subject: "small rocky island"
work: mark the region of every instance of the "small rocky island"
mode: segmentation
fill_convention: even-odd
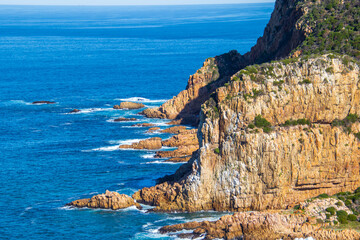
[[[191,233],[178,233],[179,237],[202,237],[206,239],[293,239],[307,237],[318,239],[360,239],[360,225],[359,221],[360,203],[360,50],[359,1],[348,0],[340,1],[277,0],[274,11],[263,35],[249,53],[242,55],[235,51],[207,59],[202,68],[189,78],[187,87],[175,97],[157,108],[143,110],[141,114],[147,117],[172,119],[174,124],[187,124],[198,126],[198,130],[179,127],[162,130],[176,135],[167,140],[155,138],[119,147],[138,149],[159,149],[164,146],[177,147],[175,151],[157,151],[155,157],[186,161],[173,175],[159,178],[156,186],[144,188],[133,194],[131,202],[150,205],[155,207],[152,211],[172,212],[221,211],[232,211],[236,214],[225,216],[214,222],[194,222],[162,227],[160,233],[168,233],[191,229]],[[90,206],[101,207],[106,205],[93,204],[91,200],[80,200],[70,205],[78,207]],[[113,108],[141,109],[145,106],[132,103],[123,103]],[[138,127],[153,127],[145,124]]]

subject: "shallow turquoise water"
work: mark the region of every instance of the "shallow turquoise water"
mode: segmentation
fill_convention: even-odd
[[[136,139],[144,139],[152,136],[169,137],[165,134],[146,134],[145,129],[131,127],[133,123],[115,123],[110,120],[119,117],[135,117],[140,122],[150,121],[138,115],[138,111],[113,110],[112,106],[122,100],[140,96],[148,107],[159,105],[185,88],[188,77],[198,69],[206,58],[236,49],[242,53],[248,51],[262,33],[272,11],[273,4],[237,5],[150,7],[32,7],[0,6],[0,180],[1,184],[0,219],[0,239],[7,239],[157,239],[174,237],[158,234],[157,229],[164,225],[202,219],[216,220],[223,213],[205,212],[192,214],[182,213],[167,214],[142,212],[132,208],[118,211],[92,210],[73,210],[63,207],[66,203],[79,198],[85,198],[108,190],[131,194],[143,187],[152,186],[157,178],[174,172],[180,164],[166,164],[152,158],[153,151],[142,151],[118,150],[117,145]],[[56,100],[56,105],[30,105],[35,100]],[[150,120],[164,129],[166,120]],[[75,107],[84,111],[78,114],[65,114]]]

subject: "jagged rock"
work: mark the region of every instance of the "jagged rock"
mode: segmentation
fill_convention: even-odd
[[[155,124],[147,123],[140,123],[132,125],[134,127],[151,127],[155,126]]]
[[[135,121],[138,119],[134,118],[118,118],[113,120],[115,121],[113,122],[124,122],[131,121]]]
[[[151,150],[158,149],[162,148],[162,139],[158,137],[153,137],[155,138],[152,138],[140,141],[141,142],[130,144],[132,145],[120,145],[119,148],[124,149],[147,149]]]
[[[74,109],[68,113],[77,113],[82,111],[78,109],[77,109]]]
[[[157,131],[161,129],[160,127],[153,127],[149,129],[148,129],[147,133],[152,133]]]
[[[35,104],[33,105],[38,104],[55,104],[55,102],[51,101],[35,101],[31,104]]]
[[[187,145],[185,146],[179,146],[178,149],[171,151],[160,151],[156,152],[155,158],[175,158],[180,157],[191,156],[193,152],[199,149],[198,145]]]
[[[96,195],[89,199],[82,199],[74,201],[66,205],[75,207],[80,208],[88,207],[89,208],[96,208],[109,209],[116,210],[126,208],[133,206],[135,206],[139,209],[143,208],[130,197],[124,194],[120,194],[116,192],[111,192],[107,190],[105,194],[102,194]]]
[[[144,108],[145,106],[145,105],[141,103],[127,102],[123,102],[119,105],[116,105],[112,108],[117,109],[137,109]]]

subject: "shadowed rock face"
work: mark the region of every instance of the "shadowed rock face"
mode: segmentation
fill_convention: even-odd
[[[144,110],[142,113],[148,117],[155,118],[181,119],[181,124],[187,124],[198,125],[199,121],[199,113],[202,105],[218,87],[222,86],[229,81],[230,77],[237,72],[247,66],[281,58],[286,56],[305,39],[305,34],[310,31],[304,26],[297,22],[304,13],[304,9],[295,7],[295,0],[277,0],[274,11],[262,37],[258,39],[257,43],[249,52],[244,55],[239,54],[236,50],[216,57],[207,59],[202,68],[189,78],[187,87],[175,97],[168,101],[158,108]]]
[[[239,80],[233,81],[228,85],[217,89],[215,96],[202,106],[198,136],[200,149],[187,164],[181,167],[175,175],[163,178],[156,187],[142,189],[133,196],[138,201],[157,206],[157,210],[170,211],[229,210],[233,211],[248,210],[277,209],[285,208],[303,200],[325,193],[332,194],[343,191],[352,191],[360,185],[360,142],[353,133],[348,133],[344,127],[330,125],[334,120],[346,118],[350,114],[360,114],[360,99],[359,66],[353,63],[346,65],[341,58],[331,58],[326,55],[307,59],[300,59],[296,62],[288,64],[277,62],[260,66],[252,76],[245,72],[235,74]],[[261,115],[272,124],[272,132],[266,133],[261,127],[253,129],[249,127],[257,115]],[[282,126],[285,122],[292,119],[306,119],[313,125]],[[349,127],[355,131],[359,131],[358,122]]]

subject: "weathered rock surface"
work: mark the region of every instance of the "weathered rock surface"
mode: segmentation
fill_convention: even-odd
[[[117,109],[137,109],[144,108],[145,106],[145,105],[141,103],[127,102],[124,102],[120,103],[120,105],[116,105],[112,108]]]
[[[66,205],[75,207],[80,208],[88,207],[89,208],[96,208],[109,209],[116,210],[126,208],[133,206],[135,206],[139,209],[143,208],[130,197],[124,194],[120,194],[116,192],[111,192],[107,190],[105,194],[102,194],[96,195],[89,199],[82,199],[74,201]]]
[[[149,139],[143,140],[137,143],[134,143],[130,145],[120,145],[119,148],[124,149],[150,149],[148,150],[161,149],[162,147],[162,139],[158,137],[154,137]]]
[[[239,80],[234,81],[216,91],[216,96],[208,101],[202,108],[199,137],[200,149],[198,156],[185,165],[179,174],[170,181],[151,188],[145,188],[134,195],[135,199],[157,206],[157,210],[172,211],[225,210],[239,211],[244,210],[282,209],[323,193],[332,194],[343,191],[351,191],[360,186],[360,142],[353,133],[349,133],[340,126],[331,126],[332,120],[345,118],[350,113],[360,115],[360,96],[359,67],[351,62],[346,66],[341,59],[324,56],[310,59],[301,59],[297,62],[288,64],[277,62],[262,66],[253,75],[243,72],[236,75]],[[248,127],[257,115],[262,115],[274,126],[271,133],[265,133],[261,128],[252,130]],[[288,119],[308,119],[312,126],[282,126]],[[157,157],[174,157],[163,153],[159,153]]]
[[[35,101],[31,103],[35,105],[38,104],[54,104],[57,102],[49,101]]]
[[[115,121],[113,122],[124,122],[131,121],[135,121],[138,119],[134,118],[118,118],[113,120]]]

